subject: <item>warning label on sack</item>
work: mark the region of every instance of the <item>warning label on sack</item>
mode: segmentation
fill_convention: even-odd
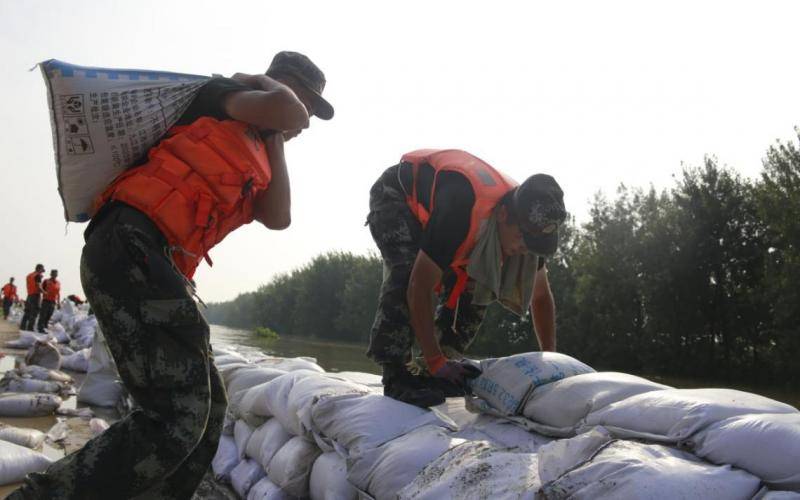
[[[157,144],[188,107],[208,77],[165,72],[81,67],[53,60],[40,64],[47,84],[50,100],[58,177],[67,221],[85,221],[91,216],[92,202],[116,176],[145,157],[150,148]]]

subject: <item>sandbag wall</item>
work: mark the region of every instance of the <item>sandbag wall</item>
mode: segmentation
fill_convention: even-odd
[[[228,390],[230,404],[223,435],[213,467],[217,479],[229,482],[241,497],[249,500],[289,498],[336,499],[371,498],[603,498],[763,498],[799,496],[800,474],[800,414],[795,408],[754,394],[721,389],[679,390],[627,374],[595,371],[576,360],[556,353],[531,353],[481,362],[483,373],[473,384],[474,395],[465,402],[469,412],[454,399],[432,412],[383,397],[378,376],[353,373],[326,373],[310,359],[263,358],[250,361],[235,352],[217,350],[215,358]]]

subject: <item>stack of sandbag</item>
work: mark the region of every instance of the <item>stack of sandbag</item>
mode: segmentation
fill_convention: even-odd
[[[542,486],[539,491],[539,498],[551,499],[570,498],[614,499],[623,498],[702,498],[750,499],[760,490],[761,482],[759,478],[743,470],[711,464],[690,453],[663,445],[627,440],[615,439],[601,426],[589,432],[570,439],[556,441],[542,448],[539,457],[539,475]]]

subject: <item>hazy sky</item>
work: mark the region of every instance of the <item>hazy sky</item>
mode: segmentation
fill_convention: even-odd
[[[39,71],[27,71],[39,61],[54,58],[81,65],[165,70],[201,74],[264,71],[276,50],[306,52],[329,78],[325,94],[337,109],[332,122],[312,121],[312,127],[287,145],[293,200],[293,224],[287,231],[272,232],[255,223],[236,231],[211,252],[214,268],[202,265],[196,276],[203,300],[227,300],[330,250],[370,251],[374,246],[365,225],[369,188],[379,174],[408,150],[426,147],[467,149],[520,181],[535,172],[553,173],[565,190],[567,207],[582,222],[595,191],[611,193],[621,181],[630,186],[670,187],[682,164],[697,166],[708,153],[747,176],[758,175],[765,149],[777,139],[791,139],[800,120],[797,21],[800,17],[800,2],[595,2],[427,2],[180,1],[73,1],[0,0],[0,52],[5,70],[0,77],[5,105],[0,123],[2,234],[0,250],[0,280],[14,274],[20,285],[37,261],[60,271],[65,294],[81,291],[78,270],[84,224],[65,224],[57,188],[45,87]]]

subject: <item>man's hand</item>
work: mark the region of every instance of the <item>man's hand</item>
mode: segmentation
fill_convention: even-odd
[[[465,386],[466,380],[478,377],[481,373],[479,369],[474,366],[461,361],[451,360],[446,358],[442,355],[429,359],[425,359],[433,376],[445,379],[454,384],[461,386]]]

